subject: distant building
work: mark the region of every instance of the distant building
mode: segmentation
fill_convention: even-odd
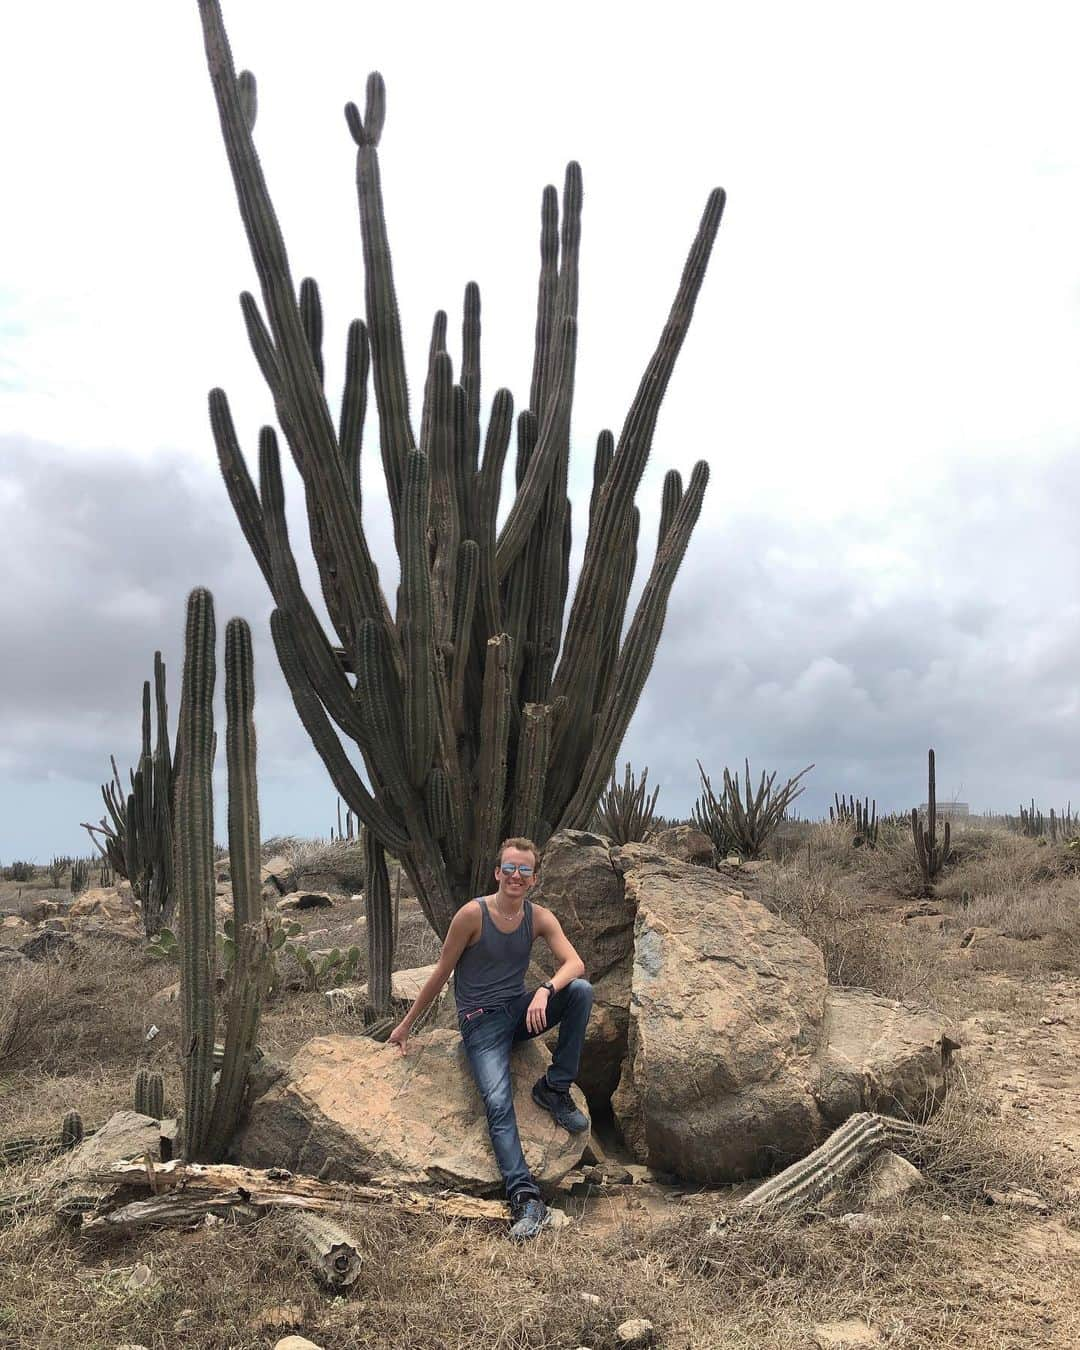
[[[962,802],[936,802],[936,813],[938,817],[943,819],[967,817],[970,813],[970,807],[968,803]],[[919,807],[920,815],[927,816],[929,809],[929,804],[924,802]]]

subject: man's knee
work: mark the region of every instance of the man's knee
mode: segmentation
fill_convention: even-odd
[[[511,1084],[507,1082],[494,1085],[482,1094],[486,1114],[490,1122],[496,1122],[504,1119],[513,1113],[513,1100]]]
[[[576,978],[565,988],[570,1002],[586,1007],[591,1007],[594,999],[594,992],[592,984],[585,978]]]

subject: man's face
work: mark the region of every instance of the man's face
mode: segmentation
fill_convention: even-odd
[[[536,883],[536,858],[531,851],[525,851],[511,847],[503,850],[499,866],[495,870],[495,876],[500,892],[508,898],[520,898]],[[502,870],[503,863],[508,866],[515,864],[532,868],[532,874],[524,878],[518,870],[508,873]]]

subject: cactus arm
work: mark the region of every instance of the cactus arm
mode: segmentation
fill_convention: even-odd
[[[274,585],[269,546],[266,536],[259,499],[238,443],[226,394],[217,387],[209,395],[210,422],[217,451],[220,470],[235,514],[258,566],[272,592]]]
[[[481,356],[481,300],[479,287],[475,281],[466,284],[463,305],[461,383],[465,403],[464,410],[466,431],[461,458],[468,470],[471,480],[477,472],[480,443]],[[472,534],[471,518],[465,513],[466,501],[462,499],[463,525],[467,533]]]
[[[699,515],[708,478],[708,465],[700,460],[694,467],[689,485],[662,546],[657,553],[634,617],[621,648],[614,683],[601,715],[601,722],[577,790],[564,811],[558,828],[586,828],[598,795],[611,773],[615,758],[651,667],[666,611],[667,599]]]
[[[568,316],[560,326],[555,336],[557,356],[553,376],[553,392],[546,404],[535,449],[530,455],[526,472],[496,543],[496,573],[500,580],[505,577],[514,561],[524,549],[555,471],[558,458],[564,451],[569,436],[570,416],[573,396],[577,333],[576,320]]]
[[[502,837],[503,808],[507,770],[507,745],[510,723],[510,675],[512,667],[512,640],[507,634],[499,634],[488,640],[481,716],[480,753],[478,768],[478,795],[474,841],[471,891],[474,895],[482,889]]]
[[[302,280],[300,289],[299,300],[301,319],[313,363],[320,382],[323,382],[325,374],[322,350],[323,334],[323,316],[320,296],[316,281],[309,277]]]
[[[261,373],[272,395],[276,406],[284,402],[283,382],[277,350],[254,297],[250,292],[245,291],[240,294],[241,311],[251,349]]]
[[[411,451],[408,456],[404,477],[401,514],[401,578],[399,623],[405,662],[405,729],[409,780],[415,788],[422,789],[431,769],[436,732],[433,629],[434,625],[432,582],[428,567],[428,532],[430,493],[428,457],[420,451]]]
[[[260,880],[260,828],[256,768],[256,738],[254,722],[254,673],[250,631],[245,621],[236,617],[227,624],[225,654],[225,697],[227,718],[228,826],[236,944],[236,957],[221,1072],[204,1151],[212,1161],[223,1156],[234,1133],[255,1049],[262,999],[268,986],[270,973],[263,925]]]
[[[434,551],[429,574],[427,565],[428,543],[424,538],[421,567],[429,582],[434,628],[428,639],[429,648],[433,638],[438,651],[445,651],[449,644],[453,613],[455,568],[461,533],[455,478],[453,434],[454,398],[451,360],[445,352],[439,352],[433,360],[430,382],[431,393],[430,516],[425,512],[422,531],[425,537],[429,529]],[[403,503],[402,536],[403,554],[408,548]]]
[[[209,1123],[214,1036],[214,894],[212,774],[214,739],[213,710],[215,624],[212,598],[207,590],[197,587],[188,599],[179,738],[180,772],[177,787],[176,814],[177,857],[176,880],[179,901],[182,966],[181,999],[185,1096],[185,1154],[190,1159],[198,1158],[204,1146]]]
[[[540,253],[541,259],[534,347],[534,360],[530,390],[529,408],[538,416],[545,400],[545,377],[548,365],[547,360],[554,320],[558,273],[559,226],[557,189],[551,184],[544,188],[542,196]]]
[[[582,567],[563,641],[563,652],[553,687],[553,696],[564,695],[574,703],[588,698],[590,691],[582,685],[579,672],[588,663],[590,646],[594,641],[594,616],[606,584],[604,574],[626,519],[647,460],[661,402],[691,320],[696,301],[723,212],[725,197],[722,189],[715,189],[710,196],[683,271],[677,294],[657,348],[646,369],[627,418],[588,533]],[[559,733],[552,751],[557,760],[564,753],[565,737]],[[602,784],[608,775],[606,771],[599,780]]]
[[[683,494],[682,478],[677,470],[669,470],[665,476],[663,486],[658,545],[662,542],[674,518]]]
[[[365,827],[363,839],[366,873],[365,896],[365,909],[367,920],[368,958],[368,1003],[378,1013],[385,1015],[389,1012],[391,995],[391,979],[393,964],[393,916],[389,882],[383,847],[374,834]]]
[[[385,90],[381,76],[374,71],[368,78],[365,116],[362,123],[355,105],[347,105],[346,118],[357,146],[356,179],[365,270],[365,297],[381,448],[391,510],[397,537],[403,476],[407,455],[416,448],[411,422],[400,322],[383,203],[377,149],[385,114]]]
[[[313,363],[295,295],[287,254],[245,115],[218,0],[199,0],[207,59],[229,162],[281,369],[282,397],[276,404],[287,436],[302,463],[307,491],[316,495],[325,514],[330,559],[319,557],[320,570],[332,565],[340,570],[341,590],[348,608],[345,645],[363,617],[389,621],[374,565],[361,529],[352,494],[346,490],[345,471],[324,394]]]
[[[349,325],[347,343],[345,377],[339,425],[339,442],[345,466],[347,485],[353,491],[358,515],[361,510],[362,498],[360,469],[363,429],[367,400],[367,383],[370,361],[366,324],[356,318]]]
[[[476,601],[479,561],[478,543],[471,539],[466,539],[459,545],[455,589],[455,610],[451,639],[453,651],[450,685],[450,695],[454,733],[462,734],[465,724],[465,684],[471,650],[471,640]]]
[[[529,702],[524,709],[522,731],[519,737],[511,833],[533,839],[544,832],[539,828],[547,774],[552,716],[550,705]]]

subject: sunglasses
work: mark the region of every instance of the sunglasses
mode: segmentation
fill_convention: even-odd
[[[502,862],[499,866],[501,873],[508,877],[518,872],[523,879],[531,877],[535,870],[533,866],[525,864],[519,864],[507,862]]]

